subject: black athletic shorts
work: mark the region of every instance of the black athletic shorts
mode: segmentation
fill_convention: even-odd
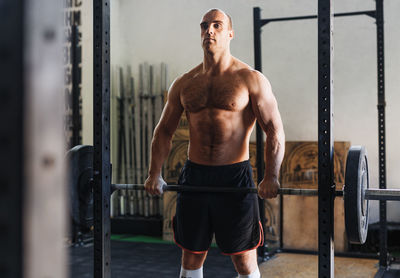
[[[257,194],[251,193],[200,193],[180,192],[177,197],[176,215],[173,219],[174,240],[182,249],[195,253],[205,253],[209,248],[214,234],[218,246],[223,254],[230,255],[238,254],[256,248],[263,243],[263,232],[260,221]],[[182,170],[177,184],[185,186],[238,187],[255,187],[252,177],[252,169],[249,160],[229,165],[217,166],[200,165],[187,160]]]

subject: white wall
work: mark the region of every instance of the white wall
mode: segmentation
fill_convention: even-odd
[[[138,75],[138,64],[146,61],[150,63],[166,62],[169,66],[170,81],[200,63],[202,58],[199,24],[201,17],[208,9],[216,7],[224,10],[232,16],[235,33],[235,37],[231,44],[232,54],[252,66],[254,62],[252,13],[255,6],[262,8],[262,18],[316,14],[317,8],[317,0],[304,0],[300,2],[295,0],[278,1],[266,0],[202,0],[113,0],[111,8],[111,57],[113,65],[132,65],[134,74]],[[369,154],[370,184],[378,186],[378,144],[377,131],[376,30],[375,19],[365,16],[335,18],[334,29],[334,102],[334,136],[336,141],[349,141],[353,144],[365,145]],[[317,140],[317,20],[304,21],[271,23],[263,27],[262,38],[263,72],[270,80],[277,98],[284,123],[287,141]],[[400,19],[397,15],[400,11],[400,0],[385,0],[385,61],[386,87],[387,181],[388,187],[400,187],[400,174],[395,170],[400,169],[400,149],[395,144],[400,141],[400,110],[395,108],[400,104],[400,97],[398,93],[400,86],[398,75],[400,71]],[[85,1],[84,13],[86,30],[83,35],[83,82],[84,100],[83,139],[85,143],[92,143],[91,119],[92,61],[90,40],[92,27],[90,4]],[[336,0],[334,4],[334,12],[344,12],[375,9],[375,0]],[[400,221],[400,204],[396,202],[388,202],[389,211],[388,215],[389,221]],[[371,215],[372,222],[378,220],[377,202],[373,201]]]

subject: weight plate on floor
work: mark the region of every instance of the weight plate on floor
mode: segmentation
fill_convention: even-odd
[[[83,145],[79,145],[74,147],[68,152],[66,157],[69,165],[69,177],[68,175],[69,182],[70,210],[73,226],[83,233],[89,232],[93,224],[93,194],[91,180],[93,176],[93,146]]]
[[[368,163],[366,149],[362,146],[352,146],[348,153],[346,164],[344,192],[345,223],[346,233],[349,241],[354,244],[363,244],[366,240],[368,229],[369,200],[365,200],[365,192],[369,187]]]

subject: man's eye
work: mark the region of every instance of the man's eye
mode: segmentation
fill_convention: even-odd
[[[221,25],[217,23],[215,24],[214,25],[215,28],[219,28],[220,26]]]

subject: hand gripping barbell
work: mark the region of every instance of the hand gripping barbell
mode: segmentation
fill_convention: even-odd
[[[368,220],[369,200],[393,200],[400,201],[400,189],[369,189],[369,185],[368,164],[366,151],[363,146],[352,146],[349,150],[346,163],[345,180],[345,184],[342,191],[334,191],[334,196],[343,196],[344,200],[345,218],[345,226],[348,239],[351,243],[359,244],[363,244],[366,239],[368,228]],[[165,185],[162,191],[217,193],[257,193],[257,188],[238,188],[222,187],[200,186],[174,185]],[[83,166],[76,162],[70,164],[70,168],[73,174],[70,182],[75,182],[74,188],[85,187],[78,185],[83,182],[91,183],[87,179],[87,172],[91,165]],[[313,196],[318,196],[318,190],[314,189],[304,189],[280,188],[277,194],[288,195]],[[111,192],[118,190],[144,190],[144,184],[111,184]],[[81,150],[75,146],[70,152],[74,152],[79,158],[79,152],[87,151],[87,146],[83,146]],[[86,173],[85,179],[80,178]]]

